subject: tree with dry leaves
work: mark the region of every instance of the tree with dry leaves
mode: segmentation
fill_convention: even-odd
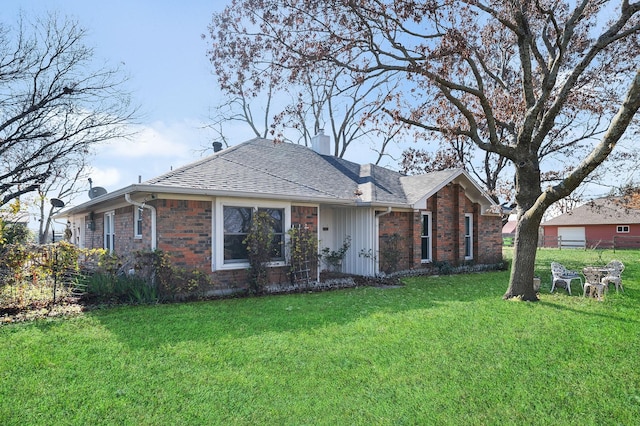
[[[310,146],[312,137],[322,130],[332,137],[332,154],[342,158],[354,145],[368,143],[377,156],[375,163],[379,163],[390,154],[388,148],[398,140],[398,135],[406,128],[404,124],[392,119],[384,110],[385,103],[399,87],[398,79],[393,75],[367,75],[355,80],[349,71],[329,62],[317,63],[312,67],[302,67],[290,68],[272,59],[279,54],[269,49],[281,49],[279,45],[265,42],[261,30],[249,21],[229,23],[225,14],[215,14],[209,29],[211,44],[208,54],[221,89],[225,95],[225,100],[213,109],[211,128],[217,133],[217,139],[227,144],[225,129],[230,123],[244,122],[256,137],[272,136],[277,142],[289,142]]]
[[[93,50],[84,44],[87,32],[75,21],[52,14],[30,20],[21,17],[14,26],[0,21],[0,207],[26,194],[35,193],[67,163],[69,158],[88,155],[96,144],[126,134],[126,126],[136,112],[130,105],[130,96],[124,89],[125,77],[119,69],[102,67],[95,63]]]
[[[533,285],[534,269],[539,225],[544,213],[551,204],[569,195],[610,155],[633,121],[640,104],[640,77],[638,59],[640,55],[640,2],[580,0],[576,1],[546,0],[501,1],[461,0],[431,1],[427,0],[233,0],[217,22],[217,43],[225,44],[225,33],[233,26],[246,21],[256,29],[260,43],[249,32],[233,47],[250,56],[266,45],[273,56],[272,61],[292,70],[330,63],[349,71],[356,82],[370,75],[396,74],[401,76],[404,85],[386,103],[387,112],[396,120],[440,137],[461,139],[484,151],[507,158],[514,166],[515,199],[518,215],[514,256],[509,285],[504,297],[537,300]],[[543,174],[559,164],[573,163],[573,168],[553,185],[543,187]],[[551,159],[543,154],[553,150],[556,163],[544,168]]]

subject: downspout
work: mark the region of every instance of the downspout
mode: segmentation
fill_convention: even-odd
[[[145,209],[149,209],[151,213],[151,251],[155,251],[157,247],[156,240],[156,210],[154,206],[141,203],[131,200],[129,192],[124,195],[126,202],[135,206]]]
[[[375,249],[374,252],[379,254],[379,218],[386,215],[390,214],[392,210],[392,206],[388,206],[386,211],[375,214],[375,224],[376,228],[374,245]],[[380,274],[379,261],[379,256],[376,256],[375,260],[376,259],[374,267],[374,272],[376,276]]]
[[[388,206],[386,211],[382,212],[376,214],[376,218],[380,218],[379,217],[389,214],[390,212],[391,214],[392,208],[391,206]]]

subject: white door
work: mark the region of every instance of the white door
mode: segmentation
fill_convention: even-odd
[[[561,248],[583,248],[586,246],[585,229],[584,227],[558,227],[559,244]]]

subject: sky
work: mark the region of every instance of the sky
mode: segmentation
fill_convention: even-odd
[[[133,103],[140,106],[137,133],[130,141],[117,140],[99,147],[92,165],[91,177],[94,185],[103,187],[110,192],[138,182],[147,180],[201,158],[205,148],[209,148],[215,137],[214,133],[206,128],[209,118],[209,110],[222,103],[223,98],[206,55],[207,43],[200,35],[207,34],[212,14],[222,10],[227,0],[111,0],[107,1],[77,0],[2,0],[0,19],[6,23],[15,23],[20,10],[28,16],[38,16],[50,11],[76,19],[89,32],[85,43],[94,48],[96,62],[121,66],[130,78],[127,88],[133,95]],[[228,126],[226,136],[232,145],[252,138],[253,134],[248,127],[239,125]],[[350,152],[348,159],[362,163],[375,161],[375,156],[366,146]],[[70,206],[89,200],[86,195],[66,204]],[[393,168],[395,164],[384,164]]]
[[[200,158],[205,147],[211,147],[214,135],[206,129],[210,109],[220,102],[220,95],[206,54],[207,46],[201,35],[206,33],[213,13],[222,10],[226,2],[219,0],[188,0],[184,1],[162,0],[115,0],[103,1],[81,0],[3,0],[0,15],[1,22],[14,24],[20,11],[29,16],[38,16],[50,11],[75,19],[89,31],[85,43],[93,48],[96,61],[114,66],[120,65],[129,77],[127,88],[132,94],[134,104],[141,108],[135,135],[131,141],[117,140],[99,147],[92,165],[91,177],[94,185],[112,191],[138,182],[139,176],[144,181]],[[231,142],[237,143],[254,137],[247,129],[238,129],[237,134],[229,135]],[[88,197],[79,197],[73,204],[87,201]]]

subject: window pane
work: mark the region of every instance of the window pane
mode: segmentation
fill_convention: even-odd
[[[273,260],[281,260],[283,259],[283,255],[284,235],[282,234],[276,234],[273,239],[272,242],[272,253],[271,255]]]
[[[142,235],[142,225],[143,209],[139,206],[136,210],[136,229],[135,234],[138,235]]]
[[[273,220],[274,233],[278,234],[283,232],[283,225],[284,209],[261,208],[257,211],[263,211],[270,215]]]
[[[421,218],[423,219],[422,234],[424,236],[429,236],[430,234],[428,225],[429,221],[429,216],[425,215]]]
[[[224,263],[244,262],[248,260],[247,245],[243,243],[251,229],[251,223],[253,215],[253,209],[250,207],[242,207],[224,206],[223,212],[224,230]],[[271,246],[271,252],[272,260],[284,260],[284,243],[285,239],[284,228],[284,209],[266,208],[260,208],[259,211],[267,213],[272,219],[274,235]]]
[[[224,206],[224,233],[247,233],[250,229],[251,215],[252,209],[248,207],[228,207]]]
[[[421,259],[427,261],[431,260],[430,249],[431,244],[430,231],[430,216],[426,214],[422,216],[422,224],[421,247]]]
[[[246,235],[224,235],[224,258],[225,262],[230,261],[242,261],[248,259],[246,244],[242,243],[246,237]]]
[[[430,259],[430,238],[422,238],[421,259],[427,260]]]

